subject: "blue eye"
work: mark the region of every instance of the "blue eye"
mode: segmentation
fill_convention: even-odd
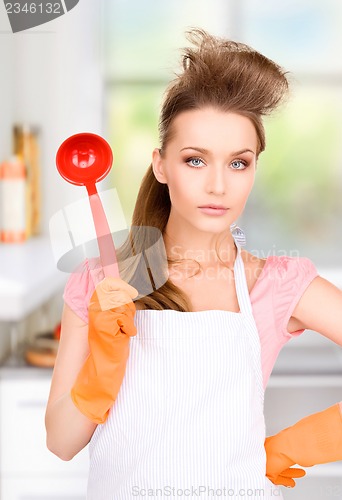
[[[247,168],[247,163],[245,161],[241,160],[235,160],[230,164],[232,165],[237,164],[241,164],[245,167],[243,168],[234,168],[232,169],[239,170],[245,170],[243,169]]]
[[[191,157],[186,160],[186,162],[190,167],[195,168],[200,168],[204,163],[202,159],[198,157]],[[248,165],[246,161],[242,160],[235,160],[230,164],[233,166],[233,170],[244,170],[246,169]],[[237,168],[234,167],[234,165],[237,165]],[[241,165],[243,166],[239,168],[240,164]]]
[[[201,159],[197,157],[193,157],[188,159],[187,158],[186,162],[190,167],[195,168],[199,168],[201,166],[200,163],[203,163]],[[192,165],[191,163],[192,161]]]

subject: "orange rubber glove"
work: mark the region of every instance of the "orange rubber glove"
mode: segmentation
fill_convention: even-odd
[[[95,288],[88,307],[89,316],[88,339],[90,352],[81,369],[71,390],[71,397],[74,403],[81,412],[95,423],[104,423],[107,418],[111,407],[116,399],[124,377],[129,351],[130,336],[135,336],[137,332],[134,323],[134,317],[136,309],[132,299],[138,295],[138,291],[120,278],[109,277],[101,281]]]
[[[342,460],[342,414],[338,403],[320,412],[311,415],[302,419],[292,426],[285,429],[273,436],[267,437],[265,441],[265,447],[267,459],[266,466],[266,475],[275,485],[295,486],[295,481],[290,478],[297,477],[303,477],[306,473],[301,469],[290,468],[292,465],[297,464],[304,467],[310,467],[314,465]]]

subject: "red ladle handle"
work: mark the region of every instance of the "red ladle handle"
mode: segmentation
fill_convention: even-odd
[[[86,187],[88,192],[89,200],[94,222],[97,238],[101,262],[105,277],[120,277],[115,248],[110,230],[102,204],[98,193],[95,184],[87,184]]]

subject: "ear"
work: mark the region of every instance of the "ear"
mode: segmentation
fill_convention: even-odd
[[[155,176],[159,183],[167,184],[167,180],[163,163],[164,163],[160,153],[160,149],[156,148],[153,150],[152,157],[152,168]]]

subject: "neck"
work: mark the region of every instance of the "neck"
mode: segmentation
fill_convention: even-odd
[[[197,238],[191,237],[180,232],[174,233],[167,226],[163,234],[165,247],[168,258],[181,260],[186,259],[194,259],[201,263],[202,267],[217,265],[222,265],[222,261],[227,267],[233,267],[237,253],[237,248],[233,236],[229,230],[223,234],[218,235],[208,234],[202,235]]]

